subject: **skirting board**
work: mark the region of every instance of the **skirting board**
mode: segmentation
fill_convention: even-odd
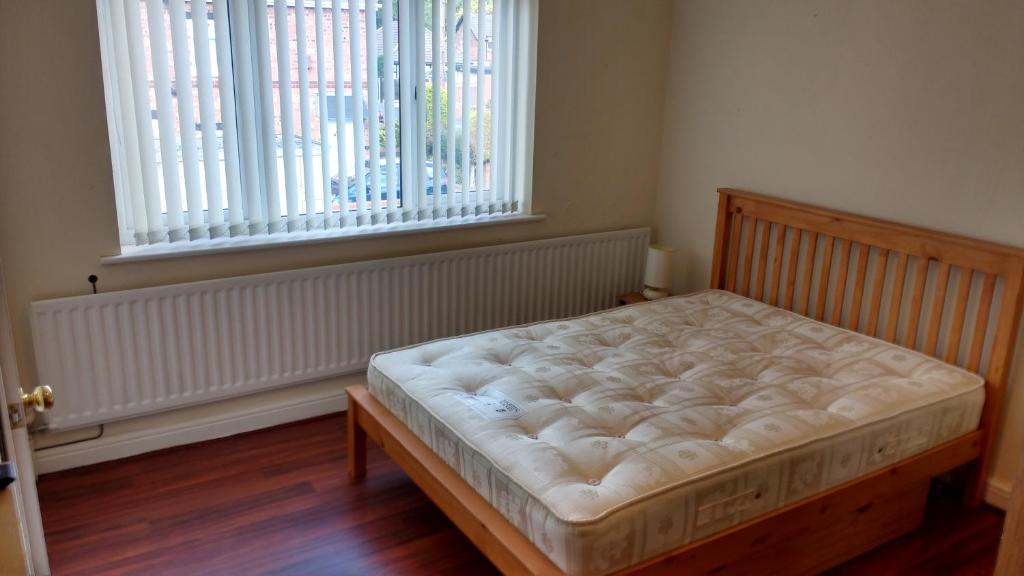
[[[193,408],[188,408],[122,422],[108,424],[104,433],[100,438],[49,448],[37,448],[34,457],[37,475],[124,458],[157,450],[215,439],[347,410],[347,399],[343,390],[346,386],[366,380],[361,374],[287,388]],[[56,442],[75,441],[68,433],[68,440],[54,438]],[[342,436],[339,427],[339,442]]]
[[[1010,496],[1012,488],[1012,483],[1000,478],[989,478],[987,484],[984,498],[985,502],[999,509],[1006,511],[1009,505]]]

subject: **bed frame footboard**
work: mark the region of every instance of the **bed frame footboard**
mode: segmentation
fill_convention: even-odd
[[[756,573],[797,575],[817,573],[867,551],[920,525],[931,477],[978,458],[983,446],[983,433],[977,431],[895,464],[698,541],[681,547],[620,573],[634,575],[724,576]],[[349,471],[356,479],[366,474],[367,437],[371,438],[387,453],[499,570],[506,574],[554,575],[563,573],[515,527],[362,386],[348,387]]]

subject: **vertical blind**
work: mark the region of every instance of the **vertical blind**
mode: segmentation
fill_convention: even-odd
[[[400,228],[422,224],[472,222],[525,211],[529,198],[532,163],[533,75],[537,0],[97,0],[120,239],[123,246],[194,242],[224,237]]]

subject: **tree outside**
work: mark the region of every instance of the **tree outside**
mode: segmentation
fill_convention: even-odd
[[[434,91],[432,83],[427,83],[425,88],[426,128],[425,140],[428,157],[448,158],[449,135],[442,129],[439,143],[435,143],[435,119],[433,113],[433,105]],[[466,127],[457,124],[454,145],[455,170],[449,170],[449,177],[460,183],[462,182],[462,139],[467,133]],[[483,121],[483,159],[485,164],[489,164],[491,157],[491,117],[490,104],[485,105]],[[468,131],[470,139],[470,167],[475,166],[479,153],[479,144],[474,136],[477,124],[477,109],[472,109],[470,115]],[[440,126],[447,127],[449,108],[448,89],[442,88],[440,92]],[[401,137],[401,128],[400,121],[395,121],[395,147],[400,149]],[[383,150],[386,145],[386,134],[382,124],[379,133],[379,144]],[[437,154],[434,153],[437,145]]]

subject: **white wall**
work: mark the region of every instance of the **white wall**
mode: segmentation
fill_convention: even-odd
[[[749,0],[678,0],[673,22],[659,190],[656,205],[656,239],[677,248],[675,291],[707,287],[710,269],[717,187],[733,187],[1024,247],[1024,2],[1007,0],[792,0],[764,2]],[[996,487],[1007,488],[1022,448],[1017,440],[1024,431],[1024,372],[1019,365],[1012,378],[1006,421],[994,471]]]

